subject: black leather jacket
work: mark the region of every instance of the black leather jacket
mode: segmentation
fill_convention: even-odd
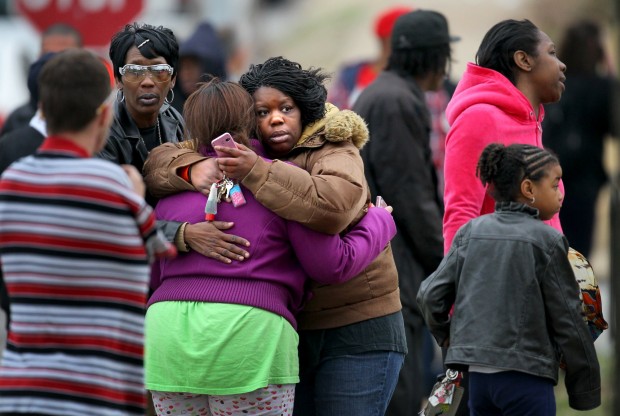
[[[138,128],[129,114],[124,103],[116,102],[115,111],[115,115],[105,147],[98,156],[104,159],[109,160],[118,164],[132,164],[141,172],[145,160],[148,156],[148,151],[142,140],[140,140],[140,133]],[[161,108],[159,114],[159,118],[162,137],[162,142],[167,142],[176,143],[184,139],[184,135],[185,125],[181,114],[166,103]]]
[[[469,222],[459,230],[448,253],[437,270],[422,283],[417,300],[430,330],[440,345],[449,338],[449,347],[445,361],[447,365],[473,365],[518,371],[558,381],[559,358],[561,353],[567,365],[565,381],[570,406],[579,410],[587,410],[600,405],[600,370],[592,338],[583,319],[578,285],[567,256],[568,242],[562,234],[538,219],[538,211],[523,204],[511,203],[497,203],[495,213],[479,217]],[[450,318],[449,312],[454,303],[454,315]]]
[[[141,172],[149,152],[140,137],[140,131],[129,114],[124,103],[116,102],[115,115],[105,147],[98,155],[98,157],[120,164],[130,164],[134,166]],[[184,139],[185,123],[180,113],[168,104],[164,103],[160,110],[159,115],[160,126],[163,142],[177,143]],[[158,221],[158,225],[169,241],[173,241],[180,223],[176,222]],[[153,208],[156,204],[157,200],[147,191],[146,200]]]

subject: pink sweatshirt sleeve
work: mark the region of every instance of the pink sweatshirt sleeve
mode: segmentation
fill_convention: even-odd
[[[357,225],[344,236],[323,234],[312,230],[296,222],[289,222],[289,238],[295,252],[307,275],[312,279],[324,284],[333,284],[345,282],[362,272],[385,248],[396,233],[396,227],[391,214],[383,208],[371,207],[368,212]]]

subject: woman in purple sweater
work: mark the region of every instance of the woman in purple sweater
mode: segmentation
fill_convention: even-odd
[[[346,281],[360,272],[383,250],[395,233],[395,225],[388,210],[370,207],[367,215],[343,237],[317,233],[297,223],[283,219],[257,202],[249,191],[244,191],[246,204],[236,206],[223,200],[217,206],[217,220],[234,222],[235,233],[253,243],[248,249],[250,256],[246,261],[225,264],[191,251],[169,261],[162,261],[155,265],[153,275],[153,292],[146,317],[146,385],[151,392],[158,416],[173,410],[185,410],[186,414],[207,415],[230,414],[259,414],[287,415],[292,413],[295,383],[299,381],[297,352],[296,313],[303,307],[307,293],[304,289],[309,277],[323,284],[334,284]],[[252,97],[237,84],[213,80],[202,86],[188,98],[184,110],[189,140],[194,140],[203,154],[213,155],[210,140],[228,131],[237,142],[249,145],[249,136],[255,125]],[[159,219],[196,223],[204,220],[207,197],[198,192],[186,192],[163,198],[157,206],[156,213]],[[251,141],[254,147],[261,146],[255,141]]]

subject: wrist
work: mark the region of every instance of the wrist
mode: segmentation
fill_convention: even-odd
[[[185,231],[186,227],[188,224],[188,222],[183,222],[179,227],[175,235],[174,239],[174,243],[176,247],[179,252],[188,252],[190,251],[190,247],[185,240]]]

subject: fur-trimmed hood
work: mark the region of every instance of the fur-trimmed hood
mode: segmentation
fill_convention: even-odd
[[[335,142],[350,141],[360,150],[367,142],[369,138],[369,133],[365,122],[359,115],[352,111],[348,110],[340,110],[335,106],[326,102],[326,112],[323,118],[312,123],[306,127],[302,133],[301,137],[295,147],[308,146],[314,147],[316,141],[322,138],[330,142]]]

